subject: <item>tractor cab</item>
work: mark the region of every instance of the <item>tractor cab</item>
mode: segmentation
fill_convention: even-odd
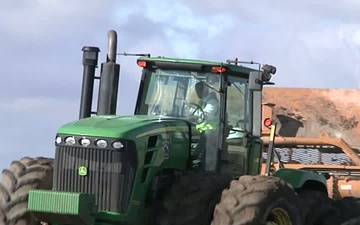
[[[196,60],[187,60],[159,57],[142,57],[137,60],[138,66],[143,68],[137,103],[134,115],[158,116],[160,118],[176,118],[187,121],[192,128],[191,144],[192,167],[211,171],[218,170],[236,176],[251,173],[258,174],[261,158],[261,142],[258,135],[253,133],[252,129],[257,129],[259,122],[253,123],[254,116],[253,102],[259,98],[249,86],[250,72],[254,72],[253,76],[260,71],[228,63],[219,63]],[[256,159],[249,161],[250,156]]]

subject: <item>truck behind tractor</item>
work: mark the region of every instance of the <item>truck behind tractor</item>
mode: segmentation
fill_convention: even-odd
[[[143,69],[134,115],[116,116],[120,64],[116,64],[117,35],[115,31],[109,31],[107,61],[101,65],[101,74],[99,78],[95,76],[99,51],[98,47],[84,47],[83,62],[84,70],[79,119],[60,127],[55,138],[55,159],[25,157],[12,162],[10,168],[3,171],[3,177],[0,183],[0,225],[21,224],[26,225],[43,223],[75,225],[110,224],[139,225],[153,224],[164,225],[271,225],[304,225],[327,224],[325,214],[330,212],[323,212],[310,221],[307,212],[318,208],[318,203],[309,200],[313,196],[327,193],[326,180],[323,175],[315,172],[284,168],[278,170],[270,176],[260,175],[262,164],[263,143],[261,139],[262,97],[263,86],[270,83],[271,76],[276,73],[276,67],[261,64],[257,70],[243,66],[244,62],[229,60],[225,63],[196,60],[143,56],[137,59],[137,65]],[[92,97],[95,78],[100,80],[97,110],[92,112]],[[209,112],[207,107],[210,100],[217,111]]]
[[[352,98],[360,97],[360,90],[285,88],[266,88],[264,95],[263,110],[263,118],[262,138],[265,148],[272,145],[270,124],[274,123],[278,124],[275,134],[274,154],[269,156],[273,158],[271,168],[272,173],[280,168],[288,168],[311,171],[322,173],[327,176],[327,188],[328,196],[318,196],[323,201],[322,208],[330,208],[337,205],[343,217],[352,218],[357,218],[360,222],[360,150],[354,146],[359,146],[359,140],[350,138],[359,136],[359,129],[357,129],[359,107],[357,103],[343,107],[344,102],[351,101]],[[261,175],[267,172],[265,166],[268,161],[268,154],[264,153],[262,170]],[[278,99],[280,93],[287,98]],[[301,101],[301,96],[306,96],[306,101]],[[349,106],[353,109],[351,111],[347,110]],[[319,115],[317,111],[322,111],[323,113]],[[327,123],[323,122],[326,117]],[[322,103],[318,104],[320,98]],[[360,224],[359,222],[350,224]],[[269,100],[276,103],[270,103]],[[346,142],[343,138],[347,138]]]
[[[275,146],[282,159],[282,164],[288,168],[294,168],[306,170],[314,170],[329,174],[328,185],[329,196],[334,199],[339,199],[350,196],[360,198],[360,152],[358,148],[360,145],[358,137],[360,135],[359,118],[360,107],[356,100],[360,97],[360,90],[332,89],[279,88],[266,88],[264,96],[265,100],[273,102],[263,102],[263,124],[263,139],[265,147],[269,142],[270,127],[265,125],[266,121],[271,120],[279,124],[276,134],[277,134]],[[286,99],[278,99],[278,94],[285,95]],[[276,170],[280,166],[277,161],[274,165]],[[306,96],[306,101],[301,101],[301,96]],[[318,114],[319,110],[324,113]],[[348,110],[349,106],[352,110]],[[262,173],[265,173],[264,168]]]

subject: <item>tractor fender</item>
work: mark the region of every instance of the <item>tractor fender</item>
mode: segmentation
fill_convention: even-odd
[[[278,177],[282,179],[292,185],[294,189],[298,191],[301,190],[305,189],[310,190],[319,191],[323,192],[327,194],[327,186],[326,177],[323,175],[312,171],[308,171],[296,169],[286,168],[280,168],[280,169],[275,172],[274,172],[273,176]]]

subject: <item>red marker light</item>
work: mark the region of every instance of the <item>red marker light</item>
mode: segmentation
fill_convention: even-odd
[[[138,61],[137,63],[139,67],[144,67],[142,68],[146,67],[147,64],[146,61]]]
[[[217,73],[225,73],[226,72],[226,68],[220,67],[212,67],[212,72]]]
[[[270,127],[272,124],[272,120],[270,118],[266,118],[264,121],[264,125],[267,127]]]

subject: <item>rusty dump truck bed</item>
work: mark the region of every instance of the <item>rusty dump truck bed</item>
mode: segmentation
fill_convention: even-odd
[[[349,145],[355,148],[360,148],[360,90],[354,89],[321,89],[299,88],[277,88],[269,87],[264,89],[263,103],[272,103],[276,104],[272,111],[275,114],[280,126],[278,132],[279,135],[296,137],[315,137],[324,136],[340,138],[344,139]]]

